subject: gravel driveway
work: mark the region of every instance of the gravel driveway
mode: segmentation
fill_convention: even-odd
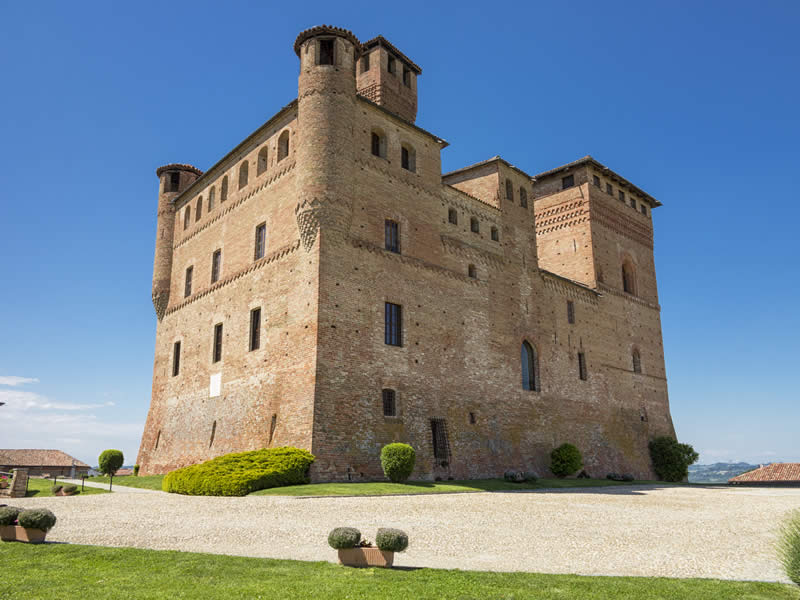
[[[163,493],[143,494],[114,494],[6,501],[14,505],[52,508],[59,520],[47,540],[86,544],[194,551],[247,556],[336,561],[336,554],[326,543],[327,532],[335,526],[355,526],[372,541],[378,526],[398,527],[408,531],[411,543],[407,552],[396,556],[396,565],[485,570],[644,576],[699,577],[751,580],[786,581],[773,552],[777,524],[787,511],[800,507],[800,489],[652,487],[613,487],[544,492],[478,493],[383,497],[323,498],[257,497],[231,498],[187,497]]]

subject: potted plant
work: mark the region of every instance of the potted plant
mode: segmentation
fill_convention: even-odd
[[[5,541],[18,541],[34,543],[40,543],[44,541],[47,533],[56,523],[56,517],[52,512],[46,509],[25,510],[20,508],[7,506],[0,508],[0,540]]]
[[[398,529],[382,528],[378,529],[375,546],[367,540],[362,540],[360,531],[354,528],[342,527],[331,531],[328,537],[328,542],[330,546],[338,551],[339,562],[343,565],[357,567],[393,567],[394,553],[404,551],[408,545],[408,537],[406,533]]]

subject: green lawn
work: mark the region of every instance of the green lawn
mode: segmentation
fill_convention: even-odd
[[[597,487],[643,484],[661,484],[661,482],[644,481],[632,482],[617,482],[605,479],[541,479],[535,483],[511,483],[501,479],[442,481],[438,482],[418,481],[401,484],[386,482],[352,483],[328,483],[301,485],[272,488],[254,492],[250,495],[313,496],[355,496],[446,493],[488,491],[531,490],[562,488]],[[663,485],[676,485],[666,483]]]
[[[145,599],[202,598],[206,600],[255,599],[344,599],[496,599],[699,600],[800,600],[800,590],[792,586],[773,583],[723,581],[719,580],[618,577],[599,577],[422,569],[413,570],[355,569],[324,562],[304,562],[124,548],[111,548],[63,544],[32,545],[13,542],[0,543],[0,563],[3,567],[0,595],[6,600],[60,599],[69,597],[108,599]],[[320,547],[320,555],[326,554],[330,549]]]
[[[128,475],[126,476],[118,476],[114,477],[112,487],[119,485],[130,487],[158,490],[162,490],[161,486],[164,475],[136,476]],[[110,479],[106,476],[94,476],[86,479],[86,481],[108,484]]]
[[[53,483],[53,479],[28,478],[28,489],[26,497],[50,497],[54,496],[51,490]],[[109,493],[108,491],[89,487],[85,487],[81,493],[80,489],[80,485],[78,485],[78,495],[97,494]],[[60,481],[58,485],[64,485]]]

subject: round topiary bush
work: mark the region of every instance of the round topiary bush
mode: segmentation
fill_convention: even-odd
[[[335,549],[345,549],[357,547],[361,539],[361,534],[359,530],[351,527],[339,527],[334,529],[329,533],[328,540],[328,544]]]
[[[25,510],[18,507],[9,506],[5,506],[0,508],[0,526],[9,526],[14,525],[17,519],[19,514]]]
[[[399,529],[387,528],[379,528],[376,537],[376,544],[381,551],[403,552],[408,546],[408,537],[406,533]]]
[[[120,450],[108,449],[101,453],[98,459],[99,469],[103,474],[113,476],[123,464],[124,460],[124,455]]]
[[[582,464],[582,457],[580,452],[575,445],[569,443],[565,443],[551,451],[551,471],[558,477],[565,477],[573,474],[581,468]]]
[[[678,482],[688,477],[688,467],[697,461],[699,456],[690,444],[683,444],[668,436],[661,436],[650,441],[649,448],[654,470],[661,481]]]
[[[38,529],[47,532],[56,524],[56,517],[49,509],[33,509],[31,510],[25,510],[19,513],[17,519],[19,526],[26,528]]]
[[[413,471],[415,463],[415,452],[412,446],[402,443],[392,443],[383,447],[381,451],[381,463],[384,473],[389,480],[395,483],[401,483],[406,481],[410,476]]]
[[[782,525],[779,533],[778,552],[782,565],[789,579],[800,586],[800,510],[794,510],[786,519]]]

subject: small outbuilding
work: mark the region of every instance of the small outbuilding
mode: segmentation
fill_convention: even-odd
[[[39,449],[0,449],[0,472],[10,472],[14,469],[25,468],[30,476],[39,476],[43,475],[74,478],[87,475],[90,467],[85,463],[59,450]]]
[[[773,463],[758,468],[729,479],[728,484],[733,485],[762,486],[800,486],[800,463]]]

